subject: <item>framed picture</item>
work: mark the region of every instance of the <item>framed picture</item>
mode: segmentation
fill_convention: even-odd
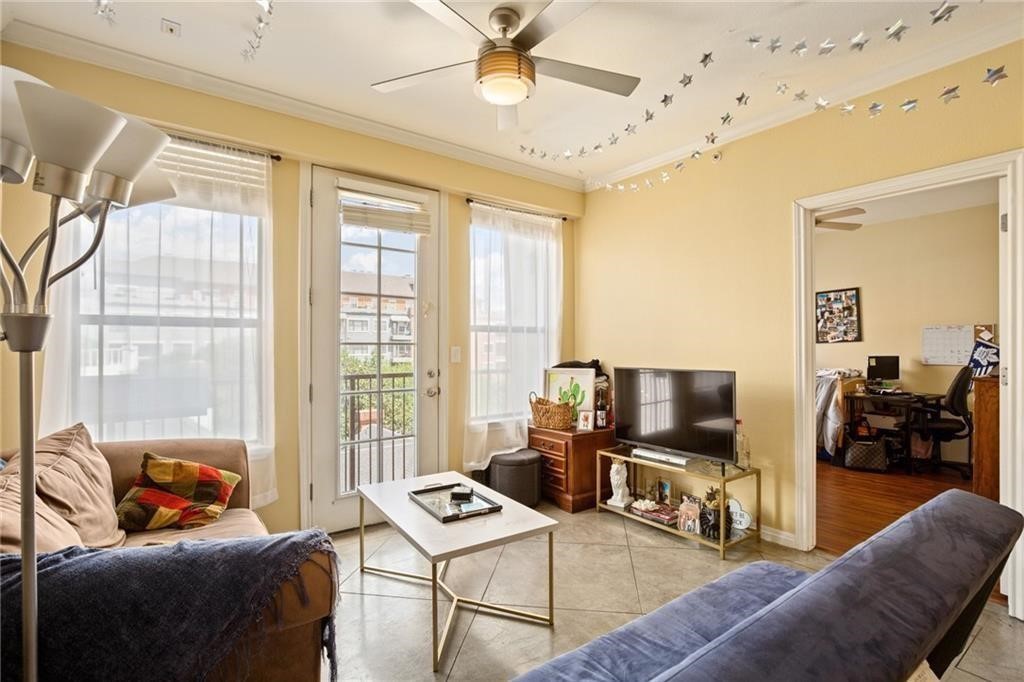
[[[590,410],[579,410],[578,412],[577,431],[593,431],[594,427],[594,411]]]
[[[657,482],[657,502],[664,504],[671,504],[672,483],[669,479],[659,478]]]
[[[858,342],[862,341],[862,332],[859,287],[817,292],[815,296],[817,343],[829,343]]]
[[[699,521],[701,505],[701,499],[692,495],[685,494],[681,496],[679,523],[679,530],[685,532],[696,534],[700,534],[700,525]]]
[[[546,398],[555,402],[568,403],[572,404],[572,419],[576,422],[579,418],[579,410],[593,411],[594,407],[594,386],[596,373],[593,368],[580,369],[558,368],[545,369],[544,384],[544,392]]]

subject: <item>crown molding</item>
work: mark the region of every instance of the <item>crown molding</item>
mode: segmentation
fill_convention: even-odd
[[[546,170],[435,138],[296,99],[262,89],[121,50],[15,19],[5,26],[0,37],[5,41],[68,58],[250,105],[413,148],[578,192],[584,190],[584,180]]]
[[[890,67],[842,87],[820,93],[833,104],[861,97],[1007,44],[1024,38],[1024,30],[1018,25],[1011,22],[990,27],[953,42],[938,46],[914,58]],[[689,157],[694,150],[709,151],[716,147],[709,147],[702,137],[614,172],[586,180],[586,191],[590,192],[631,177],[660,168]],[[795,103],[775,112],[758,117],[745,124],[732,126],[727,139],[715,146],[720,147],[735,141],[815,113],[807,110],[807,103]]]

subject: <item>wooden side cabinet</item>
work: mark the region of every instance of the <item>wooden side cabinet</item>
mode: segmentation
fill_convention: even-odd
[[[613,447],[616,443],[613,428],[598,429],[588,432],[575,430],[563,431],[530,426],[529,431],[529,447],[541,453],[542,493],[545,499],[552,501],[565,511],[572,513],[596,507],[596,450]],[[610,495],[610,486],[605,494]],[[608,480],[606,473],[602,480]]]
[[[999,396],[1000,386],[998,377],[977,377],[974,381],[974,425],[972,458],[973,462],[973,492],[999,502]]]

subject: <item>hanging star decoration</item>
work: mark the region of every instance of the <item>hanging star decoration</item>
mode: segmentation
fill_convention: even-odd
[[[674,165],[674,169],[678,172],[682,172],[684,170],[685,166],[685,165],[684,161],[680,160],[681,161],[677,161]]]
[[[884,104],[877,102],[873,102],[868,106],[869,118],[874,118],[880,115],[884,107]]]
[[[526,153],[527,149],[528,148],[524,145],[519,145],[519,152],[522,154]]]
[[[944,88],[939,97],[945,104],[949,104],[952,100],[960,98],[959,89],[959,85]]]
[[[583,158],[587,156],[588,152],[586,148],[581,146],[580,150],[578,151],[577,156],[579,158]]]
[[[531,157],[535,156],[536,152],[535,148],[531,147],[528,153],[530,157]]]
[[[625,186],[621,183],[616,186],[616,190],[620,192],[622,192],[625,190]]]
[[[655,116],[654,112],[649,109],[645,109],[644,116],[644,122],[647,123],[651,122]]]
[[[762,41],[762,35],[752,35],[747,38],[746,42],[753,48],[757,48]]]
[[[637,132],[637,125],[632,123],[631,123],[626,126],[624,130],[627,135],[635,135]]]
[[[829,106],[830,102],[825,98],[820,96],[816,99],[814,107],[815,111],[824,111]]]
[[[644,180],[645,185],[648,189],[652,189],[654,188],[654,184],[650,178]]]
[[[809,94],[804,90],[802,90],[794,94],[793,100],[802,102],[806,100]]]
[[[606,183],[604,187],[605,191],[611,191],[614,189],[612,185],[607,183]]]
[[[819,44],[819,55],[830,55],[836,47],[837,45],[830,37],[823,42]]]
[[[618,143],[620,138],[615,134],[614,133],[609,136],[608,141],[609,146],[613,146],[617,144]]]
[[[595,153],[603,153],[604,149],[602,143],[598,143],[593,147],[592,151]]]
[[[729,112],[726,112],[720,119],[723,125],[731,125],[733,118]]]
[[[887,40],[894,40],[897,42],[901,42],[903,35],[910,27],[904,23],[901,17],[892,25],[885,29]]]
[[[850,50],[856,50],[862,52],[867,43],[869,42],[870,38],[865,35],[864,31],[860,31],[858,34],[850,39]]]
[[[789,87],[787,83],[778,80],[776,87],[776,95],[784,95],[787,91]]]
[[[779,50],[782,48],[782,42],[781,37],[775,37],[770,40],[768,48],[771,54],[775,54]]]
[[[899,106],[905,113],[909,113],[918,109],[918,99],[907,99]]]
[[[749,102],[750,97],[746,93],[742,93],[735,98],[738,106],[747,106]]]
[[[706,142],[709,144],[715,144],[718,138],[718,136],[712,131],[705,136]]]
[[[694,150],[691,154],[691,159],[695,160],[699,160],[702,156],[702,152],[699,150]]]
[[[986,75],[982,82],[989,84],[994,87],[999,81],[1008,78],[1008,76],[1005,72],[1005,65],[994,68],[986,68]]]
[[[548,155],[546,151],[542,151],[539,156],[540,159],[542,160],[546,159]]]
[[[802,39],[802,40],[796,43],[792,49],[790,53],[804,57],[808,49],[806,39]]]
[[[660,176],[662,183],[667,183],[671,178],[670,174],[666,171],[662,170]]]
[[[943,0],[939,7],[929,12],[932,17],[931,24],[934,25],[942,21],[950,21],[954,11],[960,6],[956,5],[951,5],[947,0]]]
[[[673,103],[674,95],[670,94],[666,94],[661,98],[660,103],[666,108]]]
[[[699,61],[699,63],[706,69],[714,61],[712,57],[712,52],[704,53]]]
[[[572,159],[573,155],[572,151],[567,149],[563,152],[562,156],[567,160]]]
[[[693,75],[684,73],[683,77],[678,81],[684,88],[689,86],[693,80]]]
[[[638,192],[639,190],[639,186],[635,183],[630,183],[629,187],[630,191],[634,192]]]
[[[840,106],[840,111],[841,115],[846,116],[852,115],[852,114],[856,107],[856,105],[847,102]]]

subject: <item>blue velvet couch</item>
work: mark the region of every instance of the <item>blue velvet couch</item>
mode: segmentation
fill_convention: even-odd
[[[883,681],[903,682],[924,659],[939,677],[963,647],[1024,525],[1020,514],[991,500],[953,489],[911,512],[815,574],[768,562],[751,563],[518,678],[525,681],[637,680],[721,682],[774,680]]]

